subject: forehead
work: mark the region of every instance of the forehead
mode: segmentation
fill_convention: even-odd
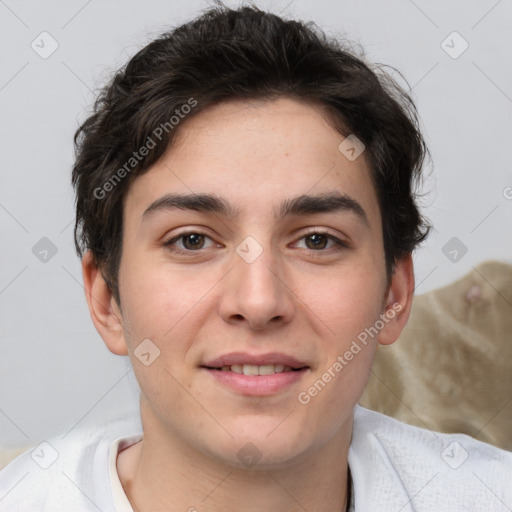
[[[380,218],[376,195],[364,153],[354,160],[349,160],[339,148],[345,137],[333,128],[326,113],[318,106],[286,98],[270,101],[230,101],[213,106],[185,121],[179,129],[170,149],[154,166],[132,183],[125,202],[127,213],[135,210],[139,216],[156,200],[168,193],[192,194],[209,193],[225,199],[241,214],[274,215],[285,198],[338,192],[361,203],[369,218]]]

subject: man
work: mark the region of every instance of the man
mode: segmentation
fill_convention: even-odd
[[[247,7],[236,10],[219,7],[147,45],[118,73],[96,102],[95,111],[76,132],[77,156],[72,175],[77,195],[76,244],[82,259],[84,282],[92,321],[112,353],[129,356],[141,389],[139,419],[75,432],[44,447],[59,455],[50,466],[33,469],[38,453],[22,455],[1,473],[1,510],[204,511],[319,511],[506,510],[511,508],[512,455],[462,435],[439,434],[409,426],[356,406],[368,380],[377,344],[393,344],[408,320],[414,289],[412,251],[427,235],[429,226],[416,207],[414,189],[426,152],[412,101],[393,81],[311,27]]]

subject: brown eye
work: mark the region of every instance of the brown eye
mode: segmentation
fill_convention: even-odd
[[[202,233],[196,232],[189,232],[187,233],[183,233],[165,242],[164,246],[169,249],[184,252],[194,252],[214,245],[210,237]],[[208,240],[210,241],[210,245],[206,245]]]
[[[316,249],[325,249],[329,237],[323,234],[315,233],[305,237],[306,243],[307,248],[315,250]]]
[[[350,245],[327,232],[318,231],[316,232],[311,232],[303,236],[299,240],[299,247],[310,251],[319,253],[319,255],[342,251],[350,248]]]
[[[204,236],[200,234],[196,233],[193,233],[182,236],[183,242],[183,246],[187,249],[191,250],[198,249],[202,248],[204,244]]]

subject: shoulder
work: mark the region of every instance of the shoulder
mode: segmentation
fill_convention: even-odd
[[[110,487],[108,458],[110,448],[116,440],[127,436],[141,434],[140,418],[126,417],[101,426],[84,426],[42,442],[18,456],[0,472],[0,512],[63,511],[70,512],[76,510],[84,511],[100,509],[104,512],[112,510],[112,500]]]
[[[353,436],[349,454],[349,463],[353,474],[357,506],[358,488],[360,503],[366,499],[361,495],[365,493],[372,506],[380,505],[390,499],[397,505],[404,506],[403,511],[417,509],[436,510],[507,510],[512,507],[512,453],[481,442],[462,434],[444,434],[408,425],[357,405],[354,412]]]

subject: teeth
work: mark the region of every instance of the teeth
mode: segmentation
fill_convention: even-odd
[[[230,366],[223,366],[220,371],[231,371],[238,374],[250,375],[254,376],[261,375],[272,375],[275,373],[280,373],[284,371],[292,371],[292,368],[289,366],[285,366],[281,364],[271,365],[273,364],[257,366],[259,365],[241,364],[234,364]]]
[[[257,374],[262,375],[271,375],[275,373],[275,369],[274,365],[263,365],[255,368],[257,368]]]
[[[246,375],[258,375],[259,373],[258,374],[259,367],[256,365],[243,365],[243,374]]]

